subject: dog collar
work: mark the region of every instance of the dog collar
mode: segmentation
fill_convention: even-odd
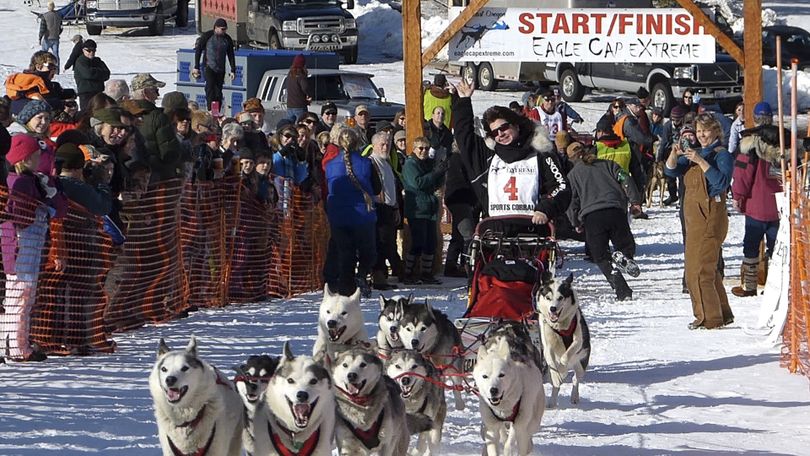
[[[171,440],[171,439],[167,437],[168,442],[173,455],[176,456],[206,456],[211,446],[215,436],[216,426],[214,426],[211,432],[211,434],[207,442],[204,447],[197,449],[195,452],[186,454],[186,453],[181,452]]]
[[[505,418],[501,418],[491,406],[490,407],[496,419],[503,422],[514,422],[519,412],[520,407],[522,399],[522,397],[515,405],[512,410],[511,415]]]
[[[572,320],[570,325],[569,326],[566,330],[558,330],[554,329],[555,332],[559,335],[563,337],[572,337],[576,329],[577,325],[577,320],[576,315]]]
[[[276,425],[287,435],[296,447],[294,451],[286,447],[278,434],[274,432],[269,421],[268,422],[268,431],[270,435],[273,446],[277,453],[282,456],[309,456],[313,454],[319,440],[320,432],[320,428],[313,432],[308,439],[299,445],[297,445],[294,439],[294,434],[276,421]]]
[[[367,396],[353,395],[347,391],[335,385],[335,388],[341,392],[345,396],[346,396],[349,401],[357,405],[365,407],[369,404],[371,400],[371,396]]]
[[[379,438],[379,432],[381,428],[384,417],[384,407],[374,424],[369,429],[365,430],[358,429],[350,422],[344,418],[342,418],[347,427],[348,427],[354,436],[369,450],[371,450],[379,446],[381,442]]]
[[[186,427],[190,427],[193,429],[202,421],[207,404],[205,404],[199,411],[195,418],[189,421],[180,424],[175,427],[181,428]]]

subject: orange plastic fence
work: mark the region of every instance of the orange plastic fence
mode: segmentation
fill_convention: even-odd
[[[798,372],[810,378],[810,350],[808,346],[810,342],[810,280],[808,276],[810,272],[810,196],[806,189],[794,192],[794,207],[791,218],[790,286],[788,319],[783,331],[782,364],[792,372]]]
[[[16,274],[2,275],[5,283],[0,320],[0,348],[5,356],[20,358],[31,353],[30,341],[49,354],[81,354],[114,350],[109,333],[131,329],[149,322],[159,322],[182,316],[189,307],[220,307],[231,303],[261,301],[270,296],[285,297],[322,288],[321,271],[326,252],[328,226],[322,206],[308,194],[280,179],[275,179],[280,199],[277,204],[262,202],[236,179],[190,184],[175,180],[156,185],[140,196],[125,198],[120,214],[127,239],[122,247],[114,247],[110,238],[104,231],[101,219],[72,203],[65,218],[47,221],[47,208],[38,202],[15,196],[7,205],[8,191],[0,187],[0,206],[4,268],[10,259],[16,259]]]

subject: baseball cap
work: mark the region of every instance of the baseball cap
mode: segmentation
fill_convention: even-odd
[[[395,142],[401,139],[406,139],[406,132],[403,130],[398,130],[394,135],[394,140]]]
[[[85,49],[91,50],[95,50],[97,49],[97,45],[95,41],[91,39],[88,39],[83,42],[82,48]]]
[[[148,88],[161,88],[166,86],[165,82],[159,81],[154,78],[151,74],[147,73],[141,73],[132,78],[131,87],[133,91],[140,90]]]
[[[434,77],[434,85],[441,87],[443,87],[447,85],[447,80],[445,75],[443,74],[436,74]]]
[[[355,115],[356,115],[362,112],[369,112],[368,109],[367,105],[363,104],[359,105],[358,105],[355,110]]]
[[[331,102],[328,102],[323,105],[321,109],[321,115],[324,115],[327,111],[336,113],[337,115],[337,108],[335,104]]]
[[[123,127],[127,126],[121,121],[122,110],[115,108],[106,108],[94,111],[91,121],[91,125],[97,125],[101,123],[105,123],[115,127]]]
[[[220,27],[227,28],[227,23],[225,19],[223,18],[217,18],[214,23],[214,27]]]
[[[754,116],[772,116],[773,112],[770,104],[764,101],[761,101],[754,106],[753,111]]]

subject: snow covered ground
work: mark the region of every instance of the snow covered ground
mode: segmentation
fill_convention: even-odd
[[[577,408],[567,404],[570,387],[562,388],[560,409],[548,410],[535,437],[535,453],[547,455],[766,455],[806,455],[810,446],[810,397],[807,378],[790,374],[778,364],[779,347],[763,345],[761,338],[747,334],[743,327],[755,324],[760,299],[729,297],[737,320],[728,330],[690,331],[685,327],[692,318],[689,298],[681,293],[682,252],[680,230],[675,209],[650,209],[650,220],[633,222],[643,275],[629,281],[636,294],[633,302],[614,303],[604,280],[592,264],[584,262],[581,246],[566,245],[565,271],[573,272],[593,338],[591,369],[581,390],[582,402]],[[187,319],[115,336],[119,348],[115,354],[82,358],[51,358],[44,363],[0,365],[0,456],[93,454],[160,455],[147,383],[148,373],[156,353],[158,338],[165,337],[171,346],[181,346],[192,333],[199,338],[201,356],[226,371],[253,353],[279,354],[284,340],[292,340],[296,353],[309,352],[314,338],[319,295],[315,293],[290,299],[197,312]],[[175,49],[193,45],[193,31],[168,28],[165,38],[145,37],[143,31],[110,31],[97,38],[100,57],[107,62],[115,76],[129,80],[136,73],[149,72],[168,83],[167,92],[174,83]],[[24,66],[37,46],[34,16],[17,0],[0,0],[0,29],[7,31],[0,67],[0,78]],[[390,41],[383,47],[364,42],[357,68],[372,72],[391,100],[403,101],[402,66]],[[459,455],[481,454],[476,398],[468,395],[466,412],[451,410],[445,428],[442,454]],[[408,289],[454,317],[461,315],[465,304],[463,284],[456,279],[441,287]],[[737,280],[742,248],[743,217],[733,214],[725,250],[728,289]],[[607,106],[611,94],[595,94],[574,105],[591,127]],[[810,12],[803,2],[766,2],[769,7],[790,12],[786,22],[810,29]],[[520,86],[508,86],[502,91],[474,95],[475,108],[480,112],[492,103],[505,104],[520,97]],[[371,29],[395,41],[402,33],[389,23],[370,22]],[[362,302],[370,334],[375,332],[377,300]],[[65,58],[70,50],[68,38],[82,31],[73,27],[63,33],[62,53]],[[73,86],[70,73],[59,77],[68,86]]]

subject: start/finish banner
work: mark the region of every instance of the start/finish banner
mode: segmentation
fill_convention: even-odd
[[[715,61],[715,40],[685,9],[580,9],[482,8],[449,42],[449,60],[454,61],[529,61],[552,62],[677,63],[711,63]]]

